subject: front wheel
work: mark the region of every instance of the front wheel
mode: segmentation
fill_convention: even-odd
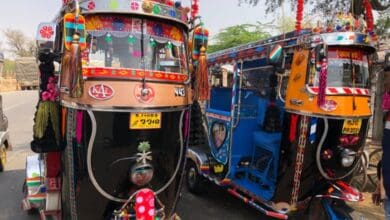
[[[2,144],[0,148],[0,172],[3,172],[5,167],[6,159],[7,155],[6,154],[6,148],[5,144]]]
[[[188,161],[188,163],[186,171],[186,181],[188,189],[191,193],[198,194],[202,192],[203,190],[202,186],[204,181],[203,182],[204,179],[198,171],[197,167],[195,163],[191,161]]]

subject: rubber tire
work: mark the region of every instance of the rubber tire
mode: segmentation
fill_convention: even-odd
[[[204,190],[203,186],[204,182],[204,178],[198,171],[196,164],[192,161],[188,161],[188,163],[186,167],[186,182],[187,188],[191,193],[196,194],[201,194]]]
[[[366,187],[368,179],[367,170],[367,159],[369,158],[365,158],[363,155],[360,159],[360,160],[356,166],[353,176],[349,182],[349,184],[356,188],[360,191],[364,191]]]
[[[3,163],[3,159],[2,161],[1,157],[3,153],[4,150],[5,156],[6,159],[6,148],[5,144],[2,144],[0,147],[0,172],[3,172],[5,168],[5,163]]]

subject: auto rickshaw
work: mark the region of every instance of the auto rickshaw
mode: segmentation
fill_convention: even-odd
[[[192,102],[191,83],[188,67],[188,34],[198,10],[193,9],[191,19],[187,14],[190,10],[182,6],[180,2],[166,1],[128,0],[106,1],[102,0],[86,1],[71,0],[64,2],[58,16],[52,23],[42,23],[38,28],[37,40],[39,47],[39,55],[41,76],[39,101],[35,117],[34,138],[30,148],[39,154],[27,158],[25,197],[23,204],[25,211],[34,208],[39,209],[42,220],[49,216],[58,219],[175,219],[175,204],[178,200],[189,130],[190,106]],[[58,74],[54,69],[53,62],[58,62],[60,67]]]
[[[3,111],[2,97],[0,94],[0,172],[3,172],[5,168],[7,159],[7,150],[11,150],[12,149],[11,145],[9,132],[8,127],[8,119],[6,115],[5,115]]]
[[[356,27],[332,27],[326,28],[304,29],[216,52],[208,55],[211,88],[209,101],[204,104],[195,102],[192,108],[192,121],[186,179],[189,190],[195,193],[201,192],[205,182],[211,182],[225,188],[228,192],[267,216],[283,219],[299,215],[304,211],[308,219],[352,219],[345,206],[345,201],[360,201],[364,198],[360,192],[346,183],[353,172],[363,150],[368,128],[368,123],[371,113],[369,102],[370,98],[370,55],[375,52],[374,35]],[[354,19],[345,15],[345,19]]]

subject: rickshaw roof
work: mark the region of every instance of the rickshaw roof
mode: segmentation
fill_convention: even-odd
[[[340,32],[318,33],[313,33],[311,29],[304,29],[298,34],[294,31],[279,35],[270,38],[252,42],[223,50],[208,54],[208,64],[211,65],[231,63],[236,63],[241,61],[262,60],[267,60],[270,52],[274,46],[278,44],[285,48],[296,46],[300,40],[306,38],[313,48],[319,42],[327,44],[329,46],[346,46],[355,47],[366,50],[370,53],[375,51],[374,43],[371,40],[369,35],[357,32]]]
[[[179,23],[188,29],[188,19],[187,14],[183,8],[184,7],[179,8],[171,5],[164,4],[160,2],[141,0],[134,0],[130,1],[126,0],[116,0],[115,5],[114,3],[110,3],[106,0],[96,0],[92,1],[86,0],[79,0],[80,9],[82,15],[93,14],[114,14],[131,15],[149,17],[153,17],[158,19],[167,20]],[[63,0],[62,10],[56,20],[62,19],[61,13],[73,12],[75,7],[74,0]]]

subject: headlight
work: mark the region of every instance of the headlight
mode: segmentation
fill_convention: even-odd
[[[355,160],[356,156],[355,157],[356,153],[355,152],[349,149],[344,148],[341,153],[341,163],[343,167],[348,167],[352,166],[352,165]]]
[[[144,186],[150,182],[153,176],[153,168],[150,164],[146,163],[137,163],[131,170],[131,180],[135,185],[140,186]]]

